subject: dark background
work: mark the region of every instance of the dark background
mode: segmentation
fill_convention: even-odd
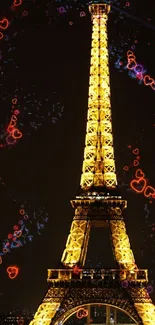
[[[19,205],[14,203],[9,197],[8,192],[13,194],[21,203],[25,200],[29,201],[36,209],[41,205],[45,206],[50,216],[49,221],[41,236],[36,236],[34,240],[21,248],[13,250],[10,254],[6,254],[0,267],[0,312],[26,307],[35,311],[42,299],[47,289],[47,268],[54,268],[58,267],[68,234],[74,213],[69,202],[78,193],[84,148],[88,94],[89,70],[91,35],[91,22],[87,7],[83,7],[87,15],[83,19],[79,17],[78,3],[73,6],[65,15],[57,15],[56,4],[48,2],[24,2],[23,6],[28,9],[29,15],[24,19],[21,13],[23,9],[19,8],[19,13],[16,17],[9,7],[12,2],[1,0],[0,9],[1,17],[6,16],[13,20],[6,33],[11,39],[11,35],[17,31],[17,35],[12,42],[15,47],[14,61],[18,63],[18,69],[13,68],[9,62],[4,73],[0,75],[1,93],[1,120],[9,121],[10,98],[14,91],[18,82],[25,92],[31,92],[31,87],[35,85],[37,95],[56,91],[61,101],[64,105],[64,110],[62,118],[55,125],[49,120],[40,128],[30,136],[25,135],[17,144],[10,149],[6,148],[1,151],[0,164],[0,176],[4,179],[6,186],[0,186],[1,199],[0,204],[1,223],[0,232],[1,243],[18,220],[19,214]],[[154,129],[155,93],[151,88],[138,84],[137,80],[131,79],[126,70],[122,72],[115,68],[115,62],[119,53],[126,61],[126,52],[137,38],[138,42],[135,50],[137,61],[143,64],[151,76],[155,76],[154,57],[155,53],[154,40],[154,29],[148,27],[129,17],[120,18],[120,14],[113,11],[109,16],[109,44],[115,44],[115,55],[110,57],[111,100],[112,107],[113,127],[116,165],[120,180],[128,184],[134,174],[134,169],[128,173],[122,172],[124,166],[132,163],[132,157],[126,145],[131,144],[132,148],[139,147],[141,167],[149,180],[150,185],[155,186],[154,165],[155,161],[154,146]],[[150,204],[148,199],[122,187],[121,192],[128,201],[128,208],[125,214],[126,225],[136,262],[140,268],[149,268],[151,282],[155,277],[154,248],[155,236],[149,225],[154,221],[155,203]],[[115,267],[108,231],[99,229],[98,233],[93,230],[88,251],[88,258],[94,265],[96,260],[102,260],[102,266],[111,268]],[[131,3],[133,7],[131,14],[145,21],[150,17],[152,26],[155,7],[147,0],[147,8],[139,0]],[[13,280],[9,279],[6,270],[7,266],[16,264],[20,269],[19,275]],[[3,68],[3,61],[9,57],[7,43],[2,40],[0,44],[3,55],[1,62],[1,73]],[[149,224],[146,223],[144,206],[147,202],[150,211]],[[123,1],[114,5],[123,10],[128,10]],[[154,291],[151,297],[155,299]],[[7,74],[6,81],[3,74]],[[48,17],[46,11],[48,7]],[[72,21],[73,25],[68,24]]]

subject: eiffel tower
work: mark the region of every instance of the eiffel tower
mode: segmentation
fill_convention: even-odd
[[[127,206],[127,202],[120,195],[117,184],[114,154],[111,115],[109,70],[107,32],[107,22],[110,6],[106,1],[98,3],[92,3],[89,7],[92,20],[92,36],[90,69],[89,90],[88,111],[83,166],[79,193],[71,202],[72,206],[75,210],[75,214],[71,226],[65,249],[62,256],[60,269],[48,269],[48,278],[49,288],[33,319],[29,325],[59,325],[64,323],[70,316],[78,311],[80,306],[89,306],[93,304],[101,304],[114,307],[121,310],[131,317],[136,324],[143,325],[155,325],[155,308],[147,291],[148,275],[148,271],[139,269],[136,264],[127,234],[123,215],[123,211]],[[114,257],[118,265],[118,269],[90,269],[84,268],[91,227],[109,227],[110,231]]]

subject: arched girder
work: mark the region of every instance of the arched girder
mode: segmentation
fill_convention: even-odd
[[[75,307],[71,309],[62,316],[64,316],[63,321],[61,316],[58,321],[54,323],[52,322],[51,321],[51,325],[56,324],[54,325],[59,324],[63,325],[61,324],[63,324],[72,316],[80,309],[78,308],[84,308],[88,306],[89,305],[97,305],[94,303],[90,303],[92,304],[83,304]],[[109,306],[117,309],[123,312],[133,320],[134,323],[135,321],[135,325],[137,324],[137,325],[141,324],[141,320],[140,323],[135,320],[127,311],[123,309],[118,307],[119,306],[115,306],[111,304],[100,303],[100,305]]]
[[[63,301],[51,322],[52,325],[64,324],[66,320],[74,314],[80,307],[88,305],[100,304],[107,305],[117,308],[121,310],[125,313],[138,325],[144,325],[138,314],[136,310],[134,305],[124,289],[119,288],[96,288],[92,289],[86,288],[83,290],[74,288],[74,289],[69,290],[68,294]]]
[[[80,309],[78,308],[84,308],[88,306],[89,305],[97,305],[94,303],[90,303],[92,304],[87,304],[78,306],[71,309],[70,309],[68,313],[66,313],[65,318],[64,320],[63,318],[63,322],[60,318],[58,322],[58,323],[54,323],[57,324],[59,323],[60,324],[62,325],[63,324],[72,316]],[[140,324],[138,323],[137,323],[135,319],[125,310],[116,306],[109,304],[100,303],[100,305],[109,306],[117,309],[123,312],[128,316],[135,322],[135,325],[137,324],[138,325]],[[53,324],[52,322],[51,324]]]

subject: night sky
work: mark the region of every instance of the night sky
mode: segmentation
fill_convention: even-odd
[[[46,277],[48,268],[58,268],[69,231],[74,212],[69,202],[78,192],[79,188],[84,146],[87,110],[91,37],[91,21],[87,6],[82,8],[74,1],[73,6],[64,14],[58,14],[57,6],[62,4],[48,1],[23,1],[23,5],[14,12],[9,9],[13,1],[0,0],[0,18],[7,17],[12,22],[5,32],[5,38],[0,41],[1,56],[0,63],[0,129],[2,133],[7,126],[11,116],[11,99],[18,93],[22,121],[22,115],[26,106],[22,126],[24,135],[16,144],[0,148],[0,176],[6,185],[0,184],[1,203],[0,208],[1,221],[0,234],[0,253],[2,249],[2,243],[12,231],[13,227],[20,219],[19,211],[21,205],[26,201],[37,211],[43,205],[50,218],[39,236],[34,228],[33,240],[20,248],[14,249],[3,257],[3,262],[0,266],[0,313],[18,308],[30,308],[35,311],[44,296],[47,289]],[[110,70],[111,98],[116,166],[122,194],[128,201],[128,208],[125,213],[126,226],[138,268],[148,268],[150,276],[150,283],[154,290],[151,296],[155,302],[155,288],[153,282],[155,278],[155,233],[150,225],[155,221],[155,199],[150,200],[130,190],[130,181],[134,178],[135,168],[130,168],[129,172],[123,171],[123,167],[132,163],[133,159],[132,149],[139,147],[140,165],[150,185],[155,186],[154,164],[155,160],[154,148],[155,128],[155,92],[150,86],[140,85],[138,80],[130,77],[127,69],[118,69],[115,64],[119,58],[124,66],[126,65],[126,51],[135,45],[134,51],[138,63],[142,64],[144,68],[151,77],[155,79],[155,68],[154,64],[155,50],[154,44],[155,28],[155,4],[150,0],[144,5],[139,1],[132,1],[129,8],[124,1],[115,1],[114,5],[118,8],[143,21],[144,25],[136,20],[113,9],[109,17],[108,29],[109,33],[109,45],[114,46],[110,53]],[[115,267],[115,262],[112,255],[109,233],[107,229],[94,229],[92,233],[88,250],[88,258],[93,265],[102,259],[102,267],[109,268]],[[56,102],[60,102],[64,106],[62,114],[57,119],[55,124],[51,116],[55,114],[51,99],[46,106],[46,118],[43,124],[37,127],[44,114],[44,108],[32,115],[36,123],[36,129],[30,126],[31,114],[27,114],[31,105],[26,98],[30,94],[30,98],[34,97],[36,102],[50,97],[55,92]],[[9,279],[6,270],[9,265],[18,265],[20,274],[13,280]],[[147,219],[145,208],[147,203],[149,214]],[[23,16],[23,10],[28,10],[28,16]],[[82,10],[87,14],[83,17],[79,17]],[[14,47],[14,52],[9,51],[9,47]],[[130,150],[127,145],[133,146]]]

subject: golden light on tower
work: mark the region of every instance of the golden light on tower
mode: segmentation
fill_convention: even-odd
[[[110,6],[105,4],[93,4],[89,6],[92,17],[92,33],[91,56],[90,68],[89,89],[88,112],[86,133],[84,157],[81,180],[81,188],[86,189],[92,186],[104,186],[112,188],[115,188],[117,183],[115,166],[113,142],[111,113],[110,92],[109,65],[107,32],[107,22],[108,14],[110,10]]]
[[[147,270],[141,270],[137,267],[126,230],[123,214],[127,202],[120,195],[116,187],[117,183],[115,166],[113,142],[110,97],[110,87],[108,53],[107,30],[107,19],[110,8],[109,4],[103,3],[93,4],[88,7],[91,13],[93,26],[92,29],[92,40],[90,70],[89,89],[88,112],[84,156],[79,195],[71,202],[72,206],[75,210],[75,215],[72,222],[69,235],[67,239],[66,246],[63,252],[61,262],[63,266],[62,269],[48,269],[48,276],[49,288],[30,325],[56,325],[63,324],[73,313],[78,311],[80,305],[90,304],[94,304],[96,300],[104,304],[114,306],[123,310],[133,318],[138,325],[155,325],[155,308],[149,295],[146,288],[148,281],[148,277]],[[96,269],[84,269],[85,262],[88,246],[91,226],[104,227],[109,227],[114,256],[118,265],[118,269],[114,270]],[[114,283],[114,287],[110,288],[98,288],[98,281],[99,271],[101,276],[100,281],[104,281],[104,276],[111,273]],[[123,289],[121,285],[124,280],[130,285]],[[89,279],[87,285],[85,284],[88,276]]]

